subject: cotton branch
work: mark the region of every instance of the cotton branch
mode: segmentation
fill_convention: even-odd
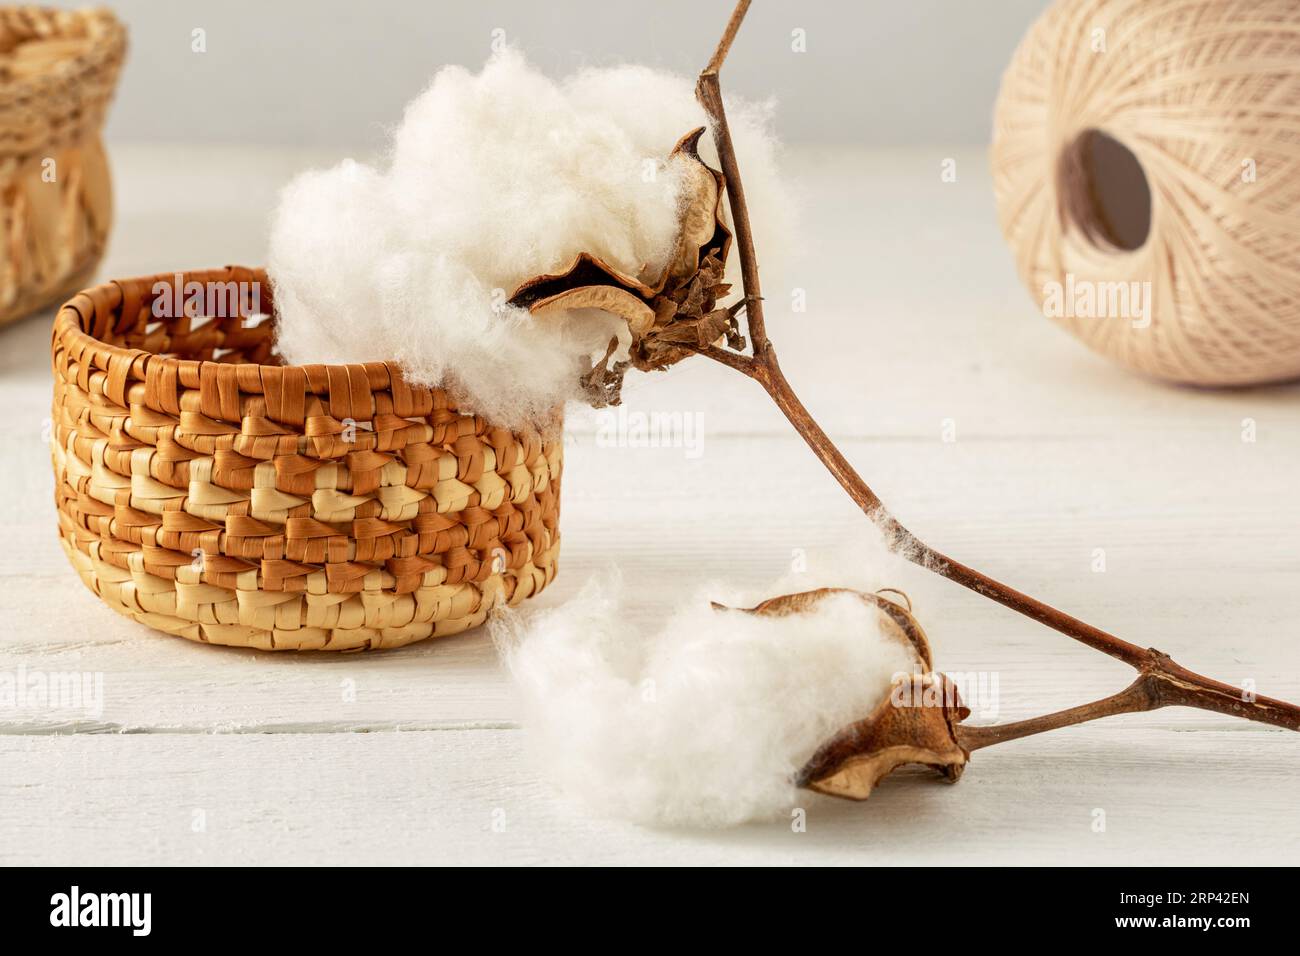
[[[743,186],[727,121],[721,92],[719,72],[750,4],[750,0],[739,0],[713,56],[697,81],[696,95],[711,121],[712,131],[726,183],[726,189],[733,220],[736,244],[741,267],[747,325],[753,353],[756,358],[764,356],[770,352],[770,343],[766,336],[759,273]]]
[[[719,72],[751,2],[739,0],[713,55],[697,81],[696,96],[711,120],[712,132],[726,184],[742,278],[744,310],[752,357],[710,345],[695,350],[758,381],[828,470],[882,533],[889,548],[919,565],[1135,668],[1140,674],[1131,686],[1113,697],[1028,721],[991,728],[962,727],[968,750],[1111,714],[1175,705],[1196,707],[1300,731],[1300,707],[1264,697],[1247,700],[1239,689],[1182,668],[1161,651],[1135,645],[1000,582],[933,549],[907,530],[894,516],[823,431],[794,392],[778,365],[776,352],[766,333],[758,266],[743,185],[723,102]]]

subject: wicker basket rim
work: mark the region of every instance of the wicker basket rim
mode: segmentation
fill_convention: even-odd
[[[65,10],[56,8],[18,6],[0,9],[0,13],[36,12],[84,21],[87,25],[87,34],[92,46],[81,53],[55,61],[49,70],[39,74],[0,82],[0,94],[16,100],[22,98],[23,94],[38,95],[52,82],[71,85],[81,82],[83,77],[93,74],[124,57],[127,40],[125,27],[110,8],[102,7]]]
[[[370,392],[405,393],[404,405],[426,395],[434,407],[457,409],[457,404],[443,387],[408,384],[398,364],[386,361],[352,364],[265,365],[253,362],[223,362],[200,359],[183,359],[106,342],[102,336],[110,332],[125,333],[125,326],[107,327],[111,315],[138,316],[140,306],[152,300],[154,285],[181,277],[186,282],[213,282],[248,281],[267,282],[265,269],[235,265],[217,269],[181,270],[177,272],[112,280],[80,291],[59,309],[52,329],[52,346],[56,351],[61,345],[77,355],[92,350],[98,354],[100,368],[119,366],[124,380],[147,382],[151,365],[174,372],[180,385],[197,389],[206,377],[238,376],[237,388],[243,393],[264,394],[262,377],[268,373],[278,379],[288,374],[301,374],[305,392],[325,399],[333,392],[363,381]],[[148,407],[161,412],[162,408],[146,403]],[[272,298],[270,315],[274,315]]]

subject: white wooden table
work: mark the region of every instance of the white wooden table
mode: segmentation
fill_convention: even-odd
[[[0,670],[103,674],[102,714],[0,706],[0,863],[926,863],[1295,863],[1300,842],[1300,736],[1188,710],[1116,718],[982,751],[955,787],[921,774],[892,779],[863,806],[809,796],[807,833],[780,822],[724,832],[656,831],[608,820],[557,798],[531,763],[506,682],[482,633],[372,655],[274,655],[201,646],[147,630],[108,611],[76,579],[57,544],[44,424],[49,413],[48,318],[35,318],[0,332],[1,481]],[[788,168],[804,186],[807,257],[767,280],[772,325],[789,376],[815,414],[904,522],[934,546],[1090,621],[1225,681],[1255,680],[1260,692],[1300,700],[1300,495],[1300,387],[1214,393],[1158,387],[1105,365],[1042,319],[1017,282],[997,229],[983,155],[938,149],[911,153],[792,152]],[[629,383],[628,409],[702,414],[703,451],[597,447],[590,417],[574,416],[564,472],[562,574],[537,604],[551,607],[613,561],[638,593],[634,614],[651,620],[711,580],[760,589],[789,571],[796,550],[807,553],[809,588],[854,575],[854,549],[869,549],[875,533],[750,382],[702,360]],[[104,276],[263,260],[266,216],[276,188],[297,168],[334,157],[236,148],[192,150],[115,146],[119,217]],[[913,567],[896,566],[889,581],[912,594],[946,669],[998,673],[1001,721],[1071,705],[1117,690],[1130,678],[1126,668]],[[939,162],[958,158],[958,182],[940,183]],[[807,312],[791,314],[791,289],[806,289]],[[1245,418],[1255,421],[1257,441],[1242,441]],[[949,418],[957,440],[941,440]]]

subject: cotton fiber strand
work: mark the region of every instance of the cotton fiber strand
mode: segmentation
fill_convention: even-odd
[[[639,627],[624,605],[620,582],[615,580],[590,582],[580,595],[558,608],[523,617],[517,611],[494,622],[504,658],[523,704],[526,729],[544,773],[563,791],[599,813],[647,824],[721,826],[788,815],[791,807],[808,798],[793,787],[792,775],[835,730],[866,716],[889,691],[893,675],[921,670],[916,654],[881,629],[879,611],[849,594],[826,599],[813,614],[773,618],[711,609],[704,593],[690,599],[660,627]]]
[[[676,244],[683,160],[666,161],[679,137],[707,122],[687,80],[640,67],[586,70],[558,84],[530,68],[518,51],[495,54],[478,75],[459,67],[446,67],[405,111],[384,170],[351,161],[298,177],[283,192],[272,226],[269,267],[279,313],[278,346],[285,360],[296,364],[395,360],[414,384],[445,386],[466,407],[508,427],[537,419],[576,394],[581,358],[603,347],[620,323],[591,310],[538,320],[504,302],[520,283],[536,275],[562,271],[579,252],[590,252],[629,274],[662,267]],[[767,108],[737,103],[728,106],[754,206],[779,195]],[[784,207],[776,201],[766,217],[776,225],[785,221]]]

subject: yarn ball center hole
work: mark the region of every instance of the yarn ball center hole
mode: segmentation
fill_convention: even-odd
[[[1061,154],[1058,171],[1058,193],[1063,228],[1076,228],[1098,248],[1128,252],[1139,249],[1146,243],[1151,227],[1151,191],[1145,172],[1137,156],[1124,144],[1098,129],[1089,129],[1082,132]]]

